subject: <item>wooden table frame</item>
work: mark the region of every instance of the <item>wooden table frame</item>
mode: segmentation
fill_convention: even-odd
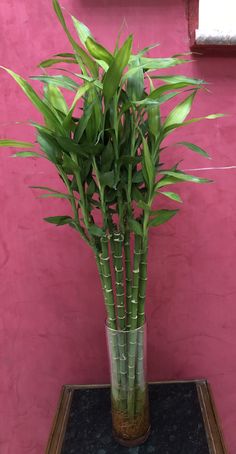
[[[204,422],[210,454],[227,454],[227,452],[220,427],[210,387],[206,380],[184,380],[180,381],[168,381],[152,382],[149,384],[194,383],[196,384],[199,401]],[[65,433],[74,391],[75,390],[83,388],[100,388],[109,387],[109,385],[64,385],[62,388],[58,406],[54,419],[49,438],[45,454],[61,454],[62,447]]]

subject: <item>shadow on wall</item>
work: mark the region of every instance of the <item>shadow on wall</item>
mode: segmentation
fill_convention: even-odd
[[[76,8],[79,4],[85,7],[89,6],[93,7],[97,9],[102,8],[107,8],[107,14],[109,14],[109,9],[116,7],[134,7],[134,13],[136,8],[156,7],[157,9],[163,7],[167,8],[170,6],[176,6],[176,0],[72,0],[72,6]]]

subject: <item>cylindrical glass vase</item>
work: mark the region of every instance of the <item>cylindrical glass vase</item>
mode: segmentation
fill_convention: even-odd
[[[144,443],[150,432],[149,402],[148,397],[148,388],[146,380],[146,323],[144,325],[134,330],[126,331],[116,330],[106,327],[111,379],[111,394],[112,412],[113,434],[116,440],[121,444],[129,447],[138,445]]]

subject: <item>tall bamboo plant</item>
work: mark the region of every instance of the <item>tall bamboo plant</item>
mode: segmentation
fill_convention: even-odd
[[[145,48],[134,55],[132,51],[133,37],[129,36],[120,47],[117,41],[113,54],[96,41],[87,27],[72,16],[72,21],[81,44],[74,38],[69,30],[57,0],[53,0],[53,7],[72,47],[71,53],[60,53],[38,65],[44,69],[43,74],[30,78],[42,82],[44,89],[43,96],[38,95],[28,82],[10,69],[1,67],[13,77],[32,103],[43,114],[44,124],[30,122],[36,132],[36,143],[21,142],[14,140],[0,140],[0,146],[21,148],[14,156],[25,158],[33,157],[46,159],[52,163],[65,187],[64,193],[46,186],[37,187],[45,192],[42,197],[65,198],[71,206],[71,215],[60,215],[44,218],[48,222],[58,226],[67,225],[77,231],[94,252],[104,295],[108,326],[115,331],[128,332],[142,326],[145,320],[145,299],[146,295],[148,236],[149,230],[168,221],[177,213],[179,209],[153,209],[153,203],[166,198],[178,203],[182,201],[178,194],[168,190],[170,185],[182,182],[206,183],[210,180],[190,175],[180,170],[178,163],[170,168],[165,167],[163,142],[173,131],[203,119],[210,120],[220,116],[219,114],[185,120],[189,114],[196,95],[205,85],[204,81],[180,75],[166,75],[165,70],[189,62],[188,57],[179,55],[168,58],[151,58],[146,55],[153,46]],[[126,341],[116,345],[115,338],[113,348],[120,359],[116,364],[118,381],[132,388],[139,372],[139,363],[135,360],[134,350],[138,348],[137,338],[130,337],[128,346]],[[178,144],[208,158],[207,153],[197,145],[184,141]],[[123,406],[132,414],[134,410],[134,396],[132,392],[128,397],[124,396]],[[56,68],[56,75],[47,70],[61,63],[66,64],[66,69]],[[66,90],[74,93],[73,102],[68,107]],[[163,105],[166,111],[171,100],[169,113],[163,117]]]

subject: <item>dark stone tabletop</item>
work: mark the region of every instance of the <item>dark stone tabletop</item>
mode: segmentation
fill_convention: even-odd
[[[150,454],[154,453],[163,454],[210,454],[205,431],[195,383],[180,383],[154,384],[149,386],[151,421],[152,430],[149,438],[144,445],[133,448],[125,448],[116,443],[112,436],[110,401],[110,388],[84,388],[74,390],[72,403],[61,454]]]

